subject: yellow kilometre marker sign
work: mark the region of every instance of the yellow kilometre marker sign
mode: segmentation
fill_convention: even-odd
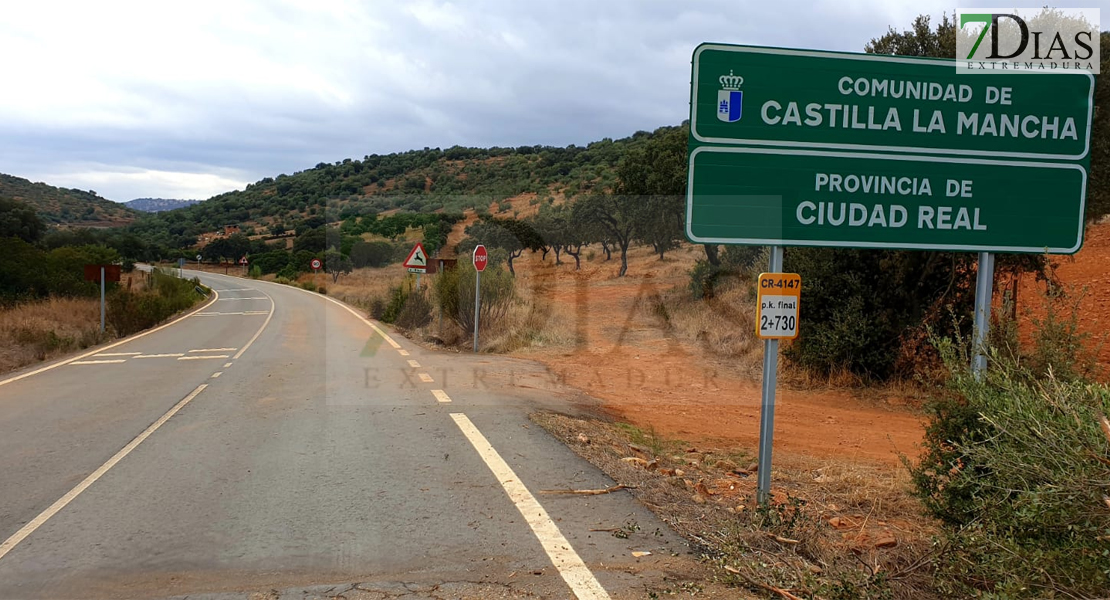
[[[760,339],[793,339],[797,337],[801,283],[800,275],[792,273],[761,273],[758,280],[756,334]]]

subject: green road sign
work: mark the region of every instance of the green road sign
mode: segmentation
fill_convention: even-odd
[[[954,61],[877,55],[703,44],[695,50],[693,58],[691,134],[695,143],[726,144],[959,155],[986,158],[1082,160],[1088,156],[1095,77],[1086,72],[957,74]]]
[[[919,156],[810,150],[703,146],[691,151],[688,176],[687,235],[692,242],[757,245],[859,247],[931,250],[1049,253],[1075,253],[1082,244],[1086,170],[1078,164],[983,160],[959,157]]]
[[[923,249],[958,251],[1075,253],[1081,247],[1089,154],[1094,78],[1087,72],[957,74],[954,61],[905,57],[704,44],[694,51],[691,102],[690,156],[687,207],[687,236],[693,242],[761,245]]]

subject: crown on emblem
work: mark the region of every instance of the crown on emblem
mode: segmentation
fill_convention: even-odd
[[[743,77],[734,75],[731,69],[729,75],[724,75],[719,78],[719,81],[723,89],[728,90],[738,90],[744,81]]]

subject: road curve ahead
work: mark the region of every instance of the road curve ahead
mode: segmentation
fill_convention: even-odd
[[[239,598],[261,591],[273,597],[425,597],[639,598],[684,559],[687,547],[625,491],[602,496],[539,496],[537,490],[606,487],[613,482],[526,419],[533,404],[510,389],[490,389],[465,376],[474,363],[470,356],[424,351],[329,298],[283,285],[188,271],[216,290],[219,297],[171,325],[55,365],[0,377],[0,598]],[[634,523],[643,532],[624,540],[602,531]],[[651,557],[632,558],[631,551],[651,551]]]

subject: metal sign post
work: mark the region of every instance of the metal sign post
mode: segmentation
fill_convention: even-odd
[[[488,263],[488,253],[484,245],[479,244],[475,248],[472,254],[472,261],[475,268],[476,276],[475,302],[474,325],[474,340],[473,351],[477,354],[479,346],[480,282],[480,277]]]
[[[758,502],[765,503],[769,498],[771,486],[771,473],[774,415],[779,339],[765,339],[764,347],[763,372],[758,454],[757,495]],[[783,246],[771,246],[769,273],[781,273],[783,268]]]
[[[974,323],[972,369],[976,379],[981,379],[987,365],[987,359],[985,352],[989,330],[995,259],[994,253],[981,251],[978,255],[978,270],[976,282]]]
[[[105,333],[105,317],[106,313],[105,304],[105,268],[102,264],[100,267],[100,301],[101,306],[100,317],[100,332]]]

